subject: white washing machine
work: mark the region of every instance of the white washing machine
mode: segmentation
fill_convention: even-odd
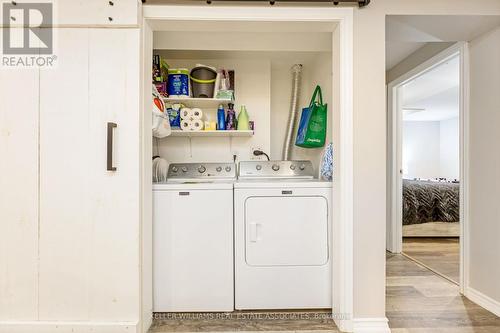
[[[240,163],[238,180],[234,185],[235,215],[235,309],[285,309],[332,308],[331,238],[331,199],[332,189],[331,182],[325,182],[315,179],[312,164],[308,161],[253,161]]]
[[[236,168],[234,163],[170,164],[166,183],[153,184],[153,264],[154,312],[199,312],[234,311],[233,226],[233,183],[236,178]]]

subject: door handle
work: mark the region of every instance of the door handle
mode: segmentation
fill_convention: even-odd
[[[108,122],[107,125],[107,171],[116,171],[116,167],[113,166],[113,136],[114,132],[113,129],[117,127],[117,124],[112,122]]]
[[[260,240],[259,233],[259,229],[260,229],[262,225],[259,223],[250,223],[250,241],[252,242],[256,242]]]

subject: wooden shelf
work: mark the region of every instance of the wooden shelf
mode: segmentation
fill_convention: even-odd
[[[225,130],[215,131],[211,130],[205,131],[206,130],[194,131],[172,130],[170,137],[250,137],[254,135],[254,132],[251,130]]]
[[[190,107],[209,108],[217,108],[221,104],[226,105],[230,103],[234,103],[234,101],[230,99],[205,98],[173,98],[167,97],[169,98],[163,98],[164,102],[172,104],[175,103],[181,103],[186,105]]]

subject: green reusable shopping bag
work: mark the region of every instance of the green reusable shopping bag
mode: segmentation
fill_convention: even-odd
[[[326,137],[327,125],[327,104],[323,104],[321,88],[318,84],[315,89],[309,107],[303,109],[299,125],[296,141],[297,146],[305,148],[316,148],[324,146]]]

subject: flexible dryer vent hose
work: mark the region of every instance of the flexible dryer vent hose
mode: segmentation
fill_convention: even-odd
[[[296,125],[299,111],[298,108],[300,93],[301,78],[302,66],[301,64],[295,64],[291,69],[293,78],[292,85],[292,94],[290,106],[290,110],[287,129],[286,136],[283,148],[282,160],[287,160],[291,159],[291,155],[296,129]]]

